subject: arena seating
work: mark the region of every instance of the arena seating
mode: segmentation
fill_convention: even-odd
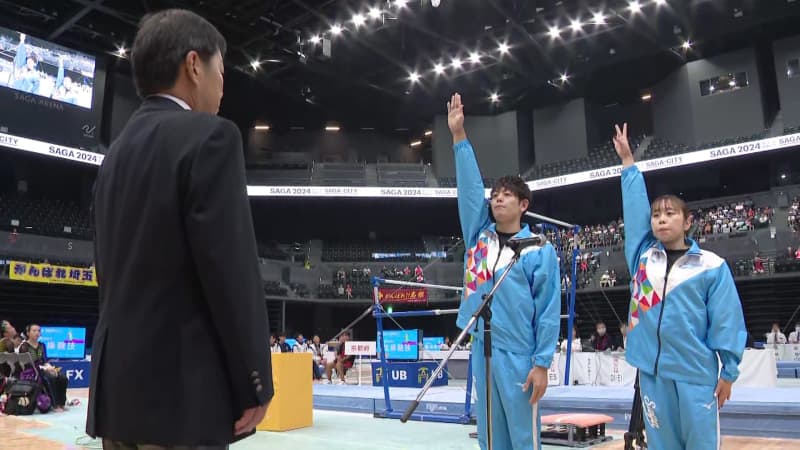
[[[554,177],[562,175],[613,166],[619,164],[619,159],[614,149],[613,145],[610,141],[592,148],[588,152],[587,157],[573,160],[555,162],[543,165],[538,165],[532,169],[528,177],[530,179],[537,179]],[[636,150],[644,137],[637,137],[629,139],[632,148]]]
[[[384,163],[378,163],[376,167],[377,171],[378,186],[383,186],[392,187],[396,186],[401,187],[425,187],[427,184],[427,166],[422,164]]]
[[[399,256],[380,258],[381,261],[417,261],[425,259],[415,256],[415,253],[423,253],[425,250],[422,240],[418,241],[404,242],[379,242],[371,241],[339,242],[335,243],[327,241],[323,243],[322,262],[364,262],[376,260],[372,254],[377,253],[391,254],[395,252]]]
[[[248,169],[246,174],[248,184],[253,185],[302,186],[311,184],[311,172],[309,166],[304,167],[260,169]]]
[[[276,281],[264,281],[264,292],[268,295],[286,297],[288,293],[288,290],[280,285],[280,283]]]
[[[18,232],[60,237],[77,237],[87,239],[92,239],[93,235],[88,215],[88,208],[83,208],[74,202],[54,199],[39,199],[16,195],[0,194],[0,229],[12,232],[15,228]],[[12,220],[19,220],[19,226],[11,226]],[[69,227],[71,231],[65,231],[65,227]]]
[[[366,186],[366,167],[365,163],[315,163],[312,168],[312,181],[314,185],[329,186]]]
[[[440,187],[453,188],[457,187],[457,181],[455,177],[438,177],[438,183]],[[482,178],[483,183],[485,188],[492,188],[496,179],[492,178]]]

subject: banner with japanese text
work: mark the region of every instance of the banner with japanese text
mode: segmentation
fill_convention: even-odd
[[[423,288],[379,288],[379,297],[380,303],[427,303],[428,299],[427,289]]]
[[[33,282],[90,286],[98,287],[94,267],[90,268],[85,268],[66,266],[59,266],[47,264],[37,264],[15,261],[10,261],[9,279],[16,280]]]

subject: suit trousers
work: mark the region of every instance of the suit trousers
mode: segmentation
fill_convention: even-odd
[[[226,450],[230,447],[226,445],[222,446],[164,446],[141,444],[136,444],[124,443],[107,439],[103,439],[103,450]]]

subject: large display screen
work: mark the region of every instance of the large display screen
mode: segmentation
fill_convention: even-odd
[[[440,351],[441,347],[444,343],[444,337],[423,337],[423,344],[424,350],[429,351]]]
[[[387,360],[418,360],[420,355],[420,345],[422,342],[422,330],[384,330],[384,344]]]
[[[68,327],[42,326],[40,341],[46,344],[48,358],[59,359],[82,359],[85,357],[86,335],[86,329],[81,327]]]
[[[100,58],[13,30],[0,27],[0,146],[98,165],[99,161],[88,160],[86,151],[98,152],[105,85],[105,58]]]
[[[86,108],[91,110],[95,83],[95,58],[89,55],[65,48],[44,40],[28,36],[24,33],[0,28],[0,86]]]

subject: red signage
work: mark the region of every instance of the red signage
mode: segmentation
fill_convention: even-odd
[[[427,303],[428,299],[427,289],[423,288],[379,288],[379,299],[380,303]]]

